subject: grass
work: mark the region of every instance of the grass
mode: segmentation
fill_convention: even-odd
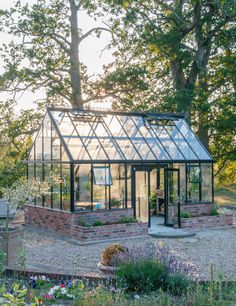
[[[218,205],[222,206],[226,205],[227,206],[236,206],[236,184],[231,184],[233,185],[223,186],[219,186],[215,188],[215,200]]]

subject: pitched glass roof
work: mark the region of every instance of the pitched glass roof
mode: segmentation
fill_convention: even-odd
[[[173,162],[200,161],[212,161],[212,158],[195,135],[182,117],[173,115],[107,112],[65,109],[57,109],[49,108],[41,128],[36,138],[35,145],[43,143],[49,145],[48,131],[49,120],[54,134],[53,141],[58,152],[60,141],[63,151],[62,160],[68,160],[88,162],[94,161],[105,162],[126,161],[149,162],[153,161],[157,162],[169,161]],[[41,157],[37,156],[33,159],[40,160],[49,159],[49,153],[38,148],[33,151],[40,152]],[[29,160],[34,154],[31,152]]]

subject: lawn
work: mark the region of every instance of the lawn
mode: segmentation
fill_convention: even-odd
[[[217,204],[221,206],[225,205],[236,206],[236,185],[234,184],[231,185],[218,187],[215,188],[215,200]]]

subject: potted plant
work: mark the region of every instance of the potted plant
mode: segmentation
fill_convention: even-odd
[[[101,255],[101,262],[99,262],[97,266],[101,271],[103,274],[113,276],[116,271],[118,268],[118,267],[114,265],[113,258],[119,254],[124,254],[128,252],[128,249],[124,246],[118,243],[116,243],[108,246],[104,249]]]
[[[14,183],[11,187],[7,187],[3,189],[3,195],[7,203],[7,212],[5,222],[1,228],[0,226],[0,236],[2,239],[2,248],[6,256],[5,263],[9,266],[14,266],[18,263],[17,254],[17,250],[20,250],[22,247],[23,227],[18,226],[18,227],[10,225],[9,221],[10,217],[14,215],[17,209],[23,208],[24,204],[28,203],[32,203],[34,199],[39,197],[48,193],[50,189],[50,182],[42,182],[34,178],[27,179],[23,178],[19,181]]]

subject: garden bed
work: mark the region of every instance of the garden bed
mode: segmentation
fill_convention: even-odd
[[[181,218],[181,228],[204,229],[203,228],[219,227],[232,226],[233,224],[233,215],[231,214],[224,214],[220,215],[216,215],[212,216],[208,215],[204,215],[195,217],[185,218]]]
[[[107,225],[96,226],[92,226],[88,227],[88,226],[75,225],[74,230],[72,235],[74,239],[75,238],[79,239],[81,241],[94,241],[115,239],[129,237],[133,237],[144,236],[148,235],[148,224],[146,223],[138,222],[136,223],[118,223]]]

